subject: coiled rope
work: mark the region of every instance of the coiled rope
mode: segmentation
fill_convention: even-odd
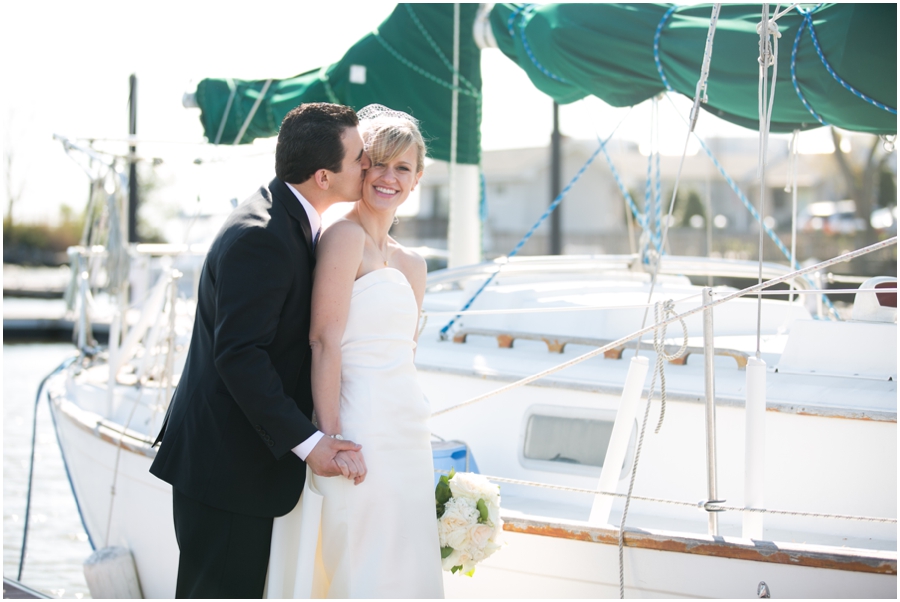
[[[619,582],[620,598],[624,600],[624,531],[632,496],[651,404],[658,376],[660,383],[660,398],[661,404],[659,420],[654,433],[658,434],[664,421],[666,405],[666,389],[664,361],[677,359],[683,355],[688,345],[688,334],[687,327],[683,319],[677,317],[674,311],[674,303],[671,299],[664,302],[656,302],[654,310],[655,328],[653,332],[653,346],[656,353],[656,362],[649,390],[640,432],[634,455],[629,486],[620,522],[618,544]],[[666,317],[679,319],[683,332],[683,342],[681,348],[673,355],[666,355],[664,342],[667,326]]]

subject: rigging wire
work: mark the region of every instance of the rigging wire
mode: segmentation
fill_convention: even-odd
[[[765,215],[766,175],[768,144],[777,78],[778,40],[781,35],[775,22],[769,19],[769,3],[762,3],[762,18],[756,29],[760,36],[759,49],[760,54],[758,60],[759,68],[758,102],[759,124],[759,139],[758,176],[760,183],[759,213],[760,219],[758,257],[759,268],[758,283],[762,284],[764,230],[762,226],[762,220]],[[757,312],[757,339],[756,358],[761,359],[761,335],[762,295],[758,295]],[[768,70],[771,65],[772,71],[771,93],[769,91]],[[775,10],[776,15],[781,4],[777,4]]]
[[[531,237],[537,229],[558,206],[600,152],[605,150],[605,146],[631,112],[631,107],[629,110],[616,125],[606,140],[600,141],[599,147],[588,159],[530,229],[506,257],[506,260],[516,255],[523,246]],[[499,274],[504,264],[499,262],[495,271],[491,273],[485,281],[459,311],[468,310],[476,299]],[[440,331],[441,340],[446,340],[450,329],[459,317],[455,316]]]
[[[47,381],[52,377],[68,367],[77,360],[80,356],[73,356],[65,360],[50,373],[42,379],[38,387],[34,405],[32,425],[31,450],[29,463],[24,520],[23,535],[17,574],[17,580],[21,581],[26,553],[29,526],[35,455],[37,420],[37,416],[39,404],[43,390]]]
[[[793,256],[775,232],[762,220],[754,206],[750,202],[734,180],[724,169],[704,140],[694,132],[694,136],[708,157],[713,163],[728,185],[751,215],[755,219],[786,258],[790,261]],[[825,296],[823,300],[831,315],[839,319],[838,313],[832,302]],[[665,95],[676,110],[676,114],[687,124],[687,120],[681,115],[670,95]],[[815,286],[811,278],[805,277],[811,286]]]
[[[707,83],[712,54],[714,36],[719,14],[721,9],[721,3],[713,5],[700,76],[696,85],[695,94],[690,119],[690,123],[678,169],[666,219],[662,229],[662,235],[661,248],[665,248],[667,243],[668,227],[672,215],[691,134],[693,133],[699,113],[699,106],[701,101],[706,102]],[[658,271],[658,260],[652,267],[650,294],[652,296],[657,279]],[[642,342],[642,337],[638,342],[635,352],[635,358],[639,355]],[[646,324],[649,309],[645,309],[642,325],[642,330]]]

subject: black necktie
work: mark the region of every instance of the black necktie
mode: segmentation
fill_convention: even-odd
[[[321,226],[320,226],[314,238],[313,243],[313,249],[314,251],[317,244],[322,231],[322,230]]]

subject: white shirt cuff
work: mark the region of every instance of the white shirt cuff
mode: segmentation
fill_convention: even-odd
[[[324,435],[321,431],[318,431],[300,444],[291,450],[304,462],[313,449]]]

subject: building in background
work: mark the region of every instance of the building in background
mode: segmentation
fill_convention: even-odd
[[[712,215],[712,254],[756,257],[758,230],[754,220],[702,149],[685,157],[670,235],[671,253],[707,255],[707,219]],[[507,254],[543,213],[550,201],[550,150],[545,147],[489,151],[483,152],[484,196],[483,249],[486,259]],[[604,156],[600,152],[560,204],[564,254],[630,253],[641,235],[636,226],[629,237],[626,202]],[[420,184],[418,214],[403,217],[392,233],[408,244],[445,248],[449,210],[448,165],[442,162],[430,162]],[[812,221],[808,208],[823,210],[817,203],[829,201],[846,212],[847,185],[830,148],[823,148],[821,153],[797,156],[798,224],[808,229],[823,229],[819,221]],[[791,179],[788,141],[780,137],[769,141],[766,205],[767,221],[789,245],[791,228],[792,194],[785,189]],[[758,140],[754,138],[720,138],[708,140],[710,150],[755,208],[759,204]],[[631,141],[613,140],[606,146],[614,166],[638,207],[644,208],[648,166],[647,151]],[[564,138],[562,146],[562,182],[564,187],[598,148],[598,142]],[[681,156],[661,156],[660,161],[662,211],[667,212]],[[549,224],[544,223],[519,253],[527,255],[546,254],[549,248]],[[864,162],[872,143],[872,136],[852,136],[845,140],[845,149],[857,162]],[[780,254],[774,245],[765,249],[766,259],[779,260]],[[864,216],[856,216],[851,226],[857,230],[865,228]],[[800,258],[814,254],[810,249],[797,250]],[[888,166],[896,175],[896,158],[894,153]],[[844,224],[842,234],[854,233]]]

